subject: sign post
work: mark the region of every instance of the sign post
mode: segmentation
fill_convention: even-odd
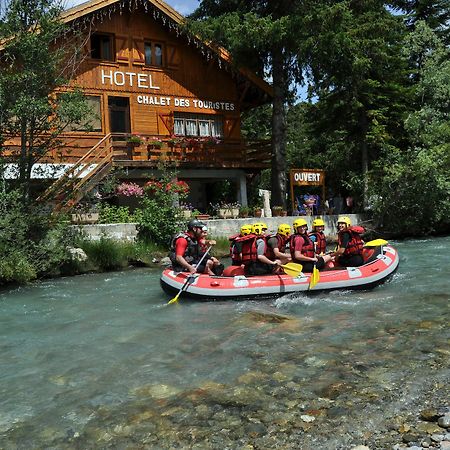
[[[325,200],[325,171],[320,169],[290,169],[290,187],[291,191],[292,211],[296,210],[295,209],[295,205],[294,186],[322,186],[322,204]]]

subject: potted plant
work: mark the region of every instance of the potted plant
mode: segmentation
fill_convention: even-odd
[[[143,143],[143,139],[140,135],[136,134],[131,134],[127,139],[127,144],[131,145],[132,146],[139,146]]]
[[[207,220],[211,217],[210,216],[209,214],[200,213],[194,216],[199,220]]]
[[[283,207],[281,206],[273,206],[272,209],[272,215],[275,217],[281,216],[282,215]]]
[[[163,145],[163,141],[159,140],[161,139],[153,138],[148,141],[148,148],[151,149],[161,149]]]
[[[251,208],[247,206],[241,206],[241,208],[239,210],[239,217],[245,218],[250,217],[251,212]]]
[[[261,216],[262,218],[262,208],[260,206],[256,206],[254,207],[253,208],[253,213],[254,217],[260,218]]]
[[[233,202],[229,203],[225,202],[220,202],[219,204],[215,205],[211,205],[212,209],[216,212],[219,217],[223,219],[231,218],[235,218],[239,217],[240,204],[237,202]]]

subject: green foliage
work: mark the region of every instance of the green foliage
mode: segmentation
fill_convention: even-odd
[[[114,270],[128,266],[127,249],[127,245],[108,238],[103,237],[98,241],[83,241],[80,245],[94,265],[103,271]]]
[[[57,272],[59,266],[70,260],[70,255],[66,248],[74,243],[75,237],[66,224],[58,220],[50,222],[46,211],[42,211],[39,207],[31,208],[26,208],[23,203],[20,191],[16,190],[8,191],[6,186],[1,182],[0,189],[0,252],[2,256],[2,261],[0,265],[0,284],[7,282],[26,282],[40,276],[47,276]]]
[[[168,170],[165,166],[161,166],[160,169],[162,173],[161,177],[158,181],[152,180],[146,184],[146,194],[141,200],[141,210],[138,227],[139,238],[145,242],[152,242],[161,245],[168,245],[173,235],[181,229],[183,225],[182,213],[178,206],[179,202],[185,199],[188,191],[180,191],[174,194],[173,189],[176,184],[176,175]]]
[[[53,0],[12,0],[7,4],[0,26],[0,39],[2,43],[0,81],[0,137],[9,134],[19,137],[20,145],[16,155],[18,161],[17,174],[24,201],[28,201],[31,171],[32,165],[40,159],[48,152],[55,149],[60,145],[59,136],[68,125],[74,123],[81,123],[88,113],[88,107],[81,93],[77,91],[59,94],[56,102],[52,95],[58,87],[67,84],[77,66],[77,35],[65,35],[66,25],[59,21],[61,10]],[[59,41],[59,45],[55,47],[55,41]]]
[[[135,209],[132,213],[129,207],[125,206],[119,206],[111,205],[107,203],[101,203],[98,205],[99,219],[99,223],[139,223],[142,219],[142,209]]]
[[[374,214],[381,227],[399,235],[420,235],[448,229],[450,222],[450,178],[448,168],[448,155],[443,151],[430,151],[425,149],[405,155],[392,153],[384,162],[374,182],[371,184]]]

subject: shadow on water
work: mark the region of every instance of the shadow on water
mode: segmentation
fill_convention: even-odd
[[[42,282],[0,293],[1,372],[0,395],[0,448],[268,448],[337,449],[367,442],[377,443],[374,448],[386,448],[391,430],[419,404],[426,404],[426,399],[444,395],[449,353],[445,331],[448,323],[448,282],[450,237],[396,243],[401,257],[400,268],[390,282],[372,291],[338,291],[314,296],[292,295],[269,301],[166,304],[168,298],[159,290],[159,272],[145,269],[108,274],[89,275]]]

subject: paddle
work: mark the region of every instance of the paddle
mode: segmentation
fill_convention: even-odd
[[[313,265],[313,271],[310,277],[309,290],[313,289],[315,285],[319,282],[320,278],[320,274],[319,271],[316,266],[316,262],[314,262]]]
[[[181,293],[186,290],[189,284],[192,283],[196,275],[195,273],[193,274],[189,274],[187,277],[185,282],[179,291],[174,298],[171,299],[167,304],[169,305],[178,301],[179,298]],[[203,255],[199,262],[198,261],[197,267],[199,267],[208,253],[212,247],[213,246],[210,246]]]
[[[383,239],[376,239],[371,241],[370,241],[364,244],[364,247],[375,247],[385,245],[389,244],[387,243],[389,242]]]
[[[301,264],[295,263],[288,263],[284,265],[280,265],[284,270],[284,272],[288,275],[293,277],[297,277],[302,271],[303,267]]]

